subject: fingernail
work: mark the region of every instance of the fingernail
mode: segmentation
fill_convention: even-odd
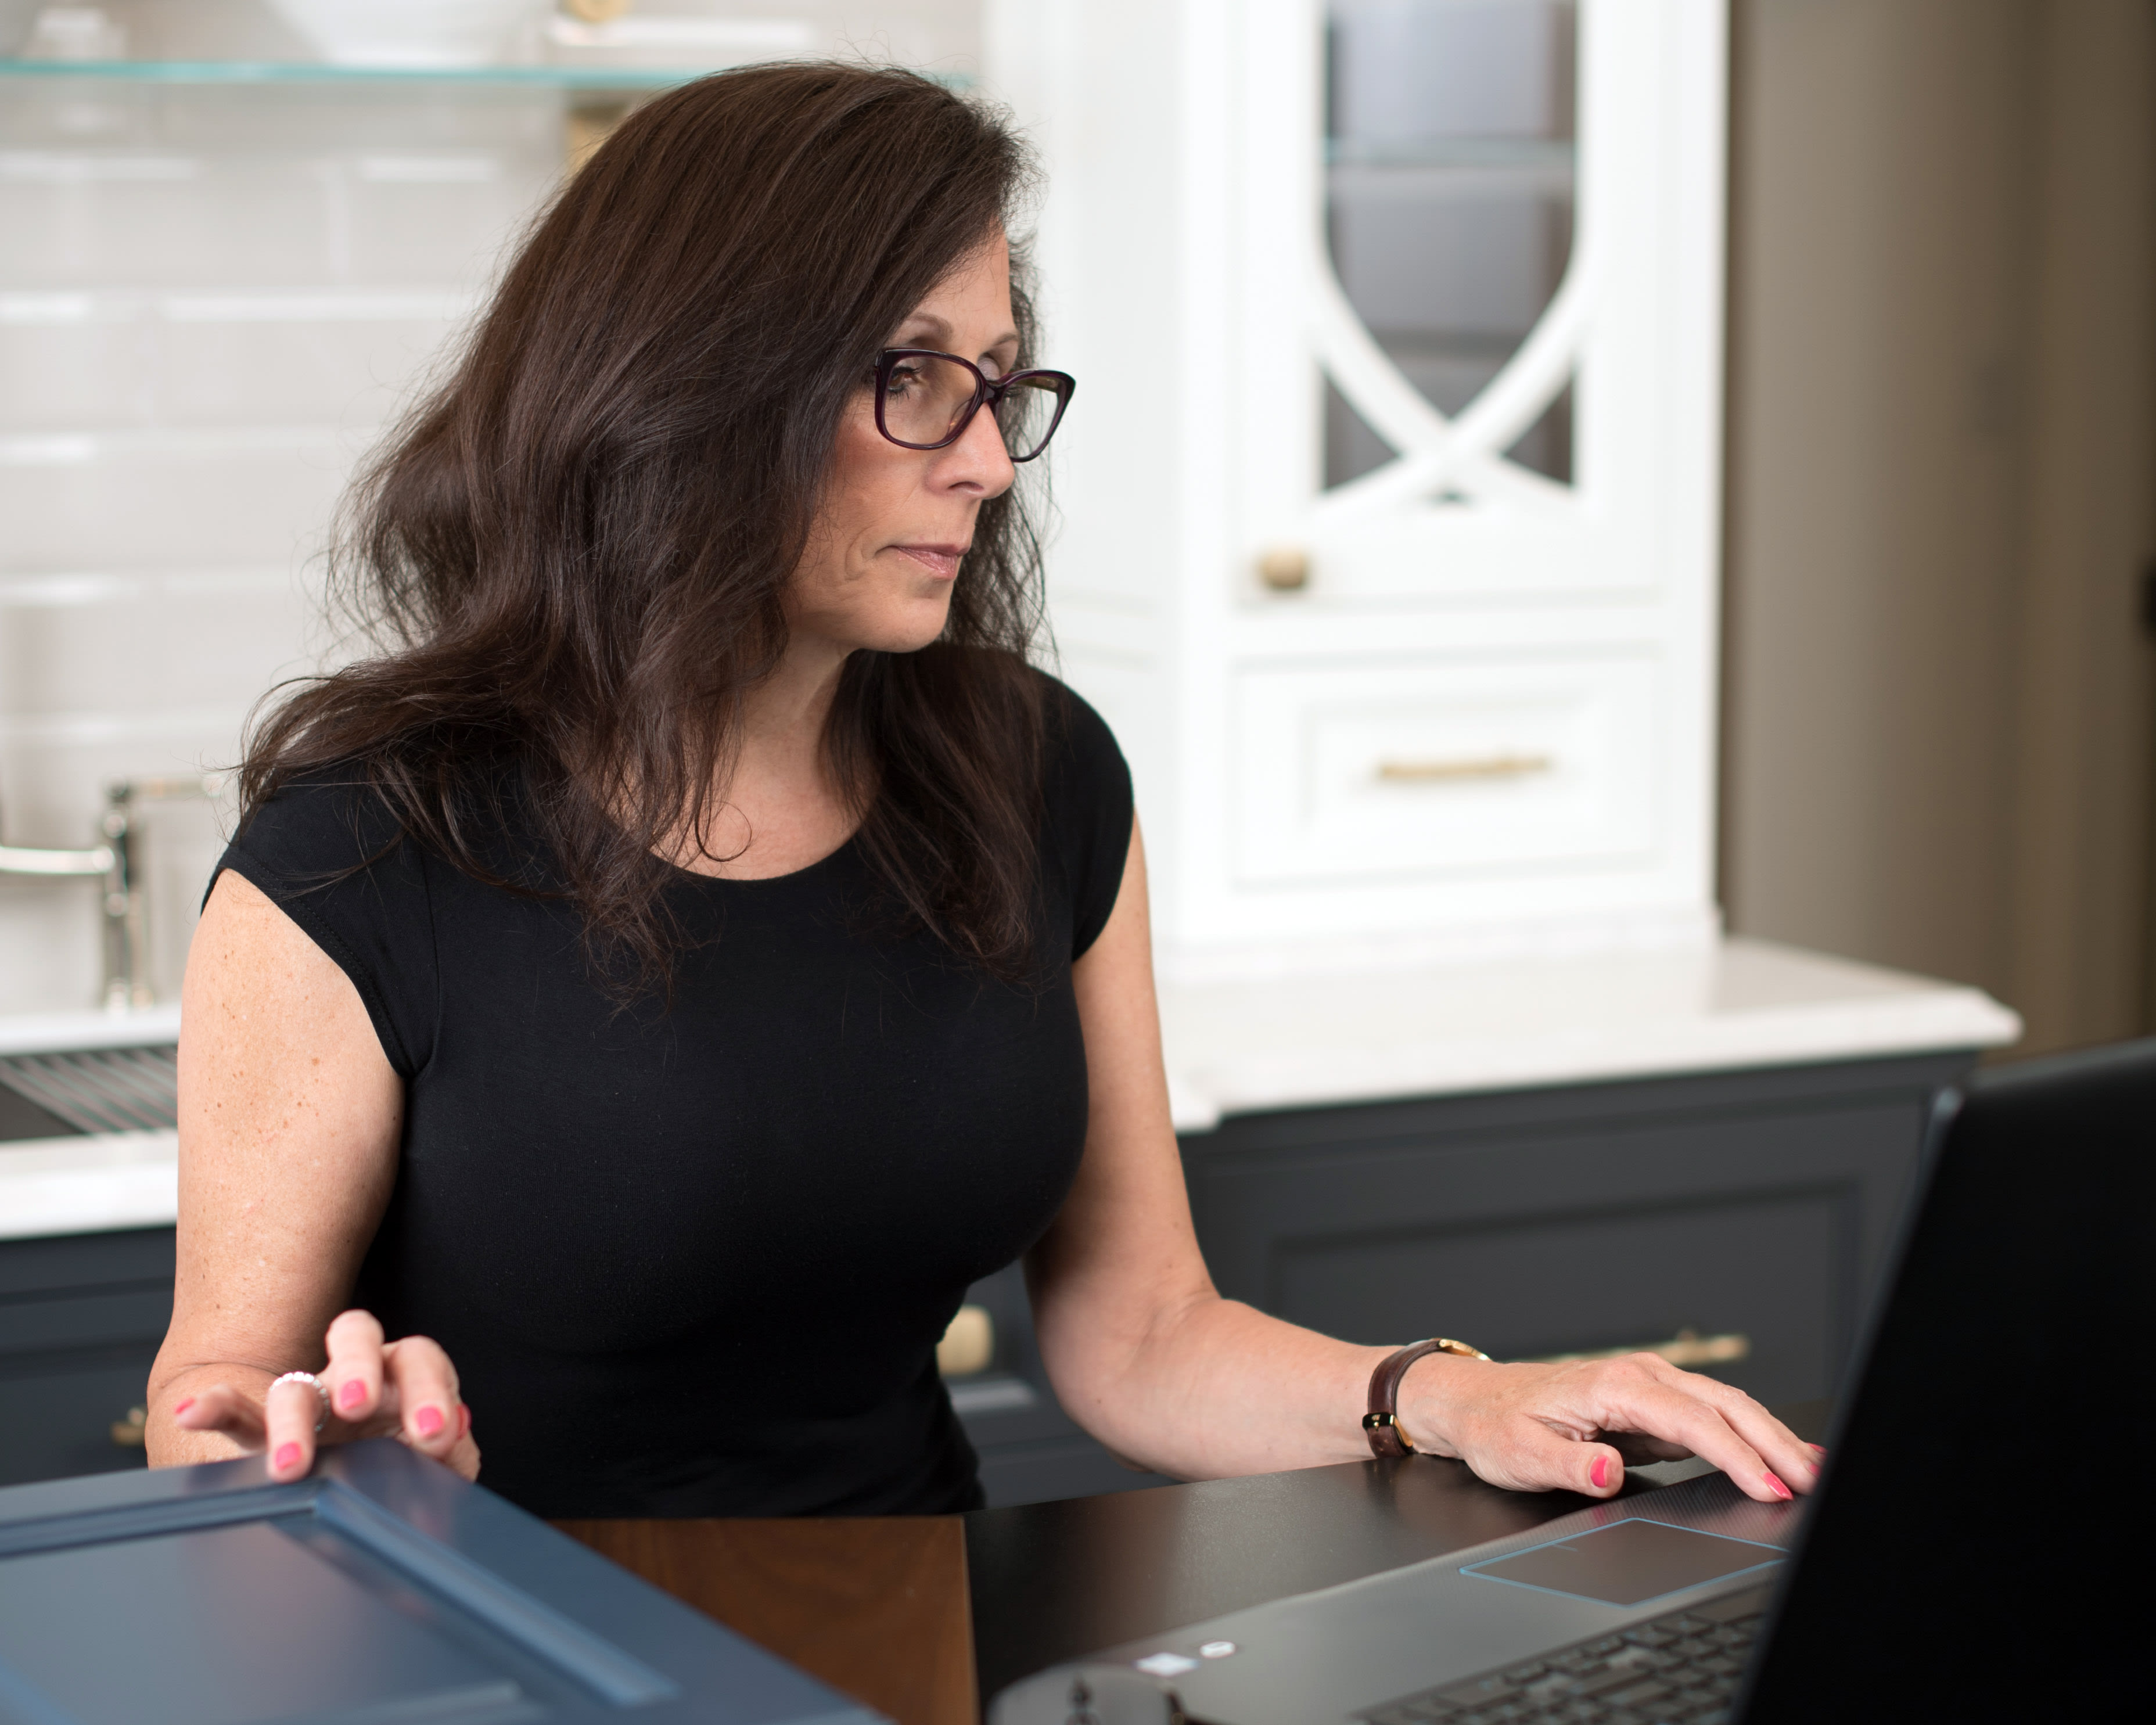
[[[1595,1459],[1590,1472],[1591,1481],[1597,1489],[1605,1488],[1608,1482],[1609,1466],[1609,1458],[1606,1455],[1598,1455]]]
[[[429,1404],[417,1409],[413,1417],[413,1428],[422,1438],[432,1438],[440,1432],[444,1424],[444,1417],[441,1409],[436,1406]]]
[[[1826,1448],[1823,1445],[1816,1444],[1811,1444],[1807,1446],[1818,1456],[1822,1459],[1825,1458],[1828,1453]]]
[[[182,1414],[195,1404],[195,1398],[190,1396],[183,1399],[176,1404],[172,1411],[174,1418]]]
[[[362,1380],[349,1379],[341,1385],[337,1394],[338,1405],[344,1409],[356,1409],[366,1398],[366,1387]]]
[[[1789,1501],[1793,1495],[1786,1485],[1774,1473],[1768,1472],[1763,1475],[1764,1481],[1778,1497],[1784,1501]]]
[[[276,1450],[274,1459],[274,1466],[279,1471],[297,1466],[300,1457],[300,1447],[295,1442],[288,1442]]]

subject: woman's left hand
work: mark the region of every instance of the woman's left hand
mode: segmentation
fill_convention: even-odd
[[[1613,1359],[1547,1364],[1488,1363],[1440,1353],[1411,1366],[1399,1391],[1399,1420],[1417,1450],[1460,1459],[1489,1484],[1519,1490],[1568,1489],[1594,1497],[1611,1497],[1624,1485],[1626,1464],[1701,1457],[1726,1472],[1748,1496],[1762,1502],[1781,1502],[1813,1488],[1825,1451],[1802,1440],[1746,1394],[1715,1379],[1680,1370],[1651,1353],[1639,1353]]]

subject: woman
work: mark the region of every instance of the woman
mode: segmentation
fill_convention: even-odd
[[[940,1512],[979,1502],[973,1458],[936,1375],[934,1346],[970,1281],[1024,1256],[1043,1357],[1065,1408],[1119,1455],[1188,1477],[1290,1468],[1365,1455],[1364,1386],[1389,1350],[1337,1343],[1218,1297],[1196,1247],[1169,1121],[1151,977],[1143,854],[1122,757],[1096,715],[1025,663],[1036,620],[1037,558],[1014,483],[1059,418],[1070,380],[1038,372],[1004,233],[1024,164],[992,117],[910,74],[811,64],[726,74],[659,99],[628,121],[536,225],[453,376],[398,435],[359,490],[341,562],[391,649],[293,694],[251,747],[243,824],[209,895],[185,981],[179,1271],[173,1325],[155,1371],[150,1443],[161,1464],[266,1450],[275,1477],[303,1474],[320,1445],[385,1433],[477,1476],[498,1490],[547,1517]],[[1438,1354],[1417,1360],[1399,1385],[1399,1427],[1501,1485],[1614,1493],[1626,1460],[1698,1453],[1765,1501],[1811,1483],[1813,1454],[1746,1396],[1647,1357],[1557,1368]]]

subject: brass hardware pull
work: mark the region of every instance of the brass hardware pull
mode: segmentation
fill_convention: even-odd
[[[110,1440],[116,1446],[124,1448],[142,1448],[146,1443],[146,1408],[141,1406],[130,1408],[126,1420],[111,1422],[109,1429]]]
[[[1260,579],[1267,588],[1276,592],[1291,592],[1299,590],[1307,584],[1311,571],[1311,562],[1307,552],[1293,546],[1276,546],[1266,548],[1259,557],[1256,567]]]
[[[1732,1332],[1703,1337],[1687,1327],[1669,1340],[1584,1352],[1539,1356],[1529,1363],[1560,1363],[1617,1358],[1635,1353],[1655,1353],[1671,1364],[1687,1368],[1735,1363],[1748,1358],[1753,1348],[1748,1334]]]
[[[1389,783],[1426,783],[1520,778],[1553,771],[1556,763],[1550,756],[1506,753],[1488,756],[1411,760],[1389,759],[1379,762],[1375,773],[1379,780]]]
[[[939,1373],[947,1378],[970,1376],[984,1370],[993,1363],[994,1353],[994,1327],[989,1312],[979,1306],[970,1304],[960,1307],[936,1348]]]

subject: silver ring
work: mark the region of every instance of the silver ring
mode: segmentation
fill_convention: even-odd
[[[318,1377],[310,1372],[297,1370],[286,1372],[273,1380],[270,1389],[274,1390],[278,1385],[290,1382],[306,1384],[314,1389],[320,1399],[320,1409],[314,1430],[318,1434],[323,1430],[330,1413],[331,1403],[329,1391]]]

